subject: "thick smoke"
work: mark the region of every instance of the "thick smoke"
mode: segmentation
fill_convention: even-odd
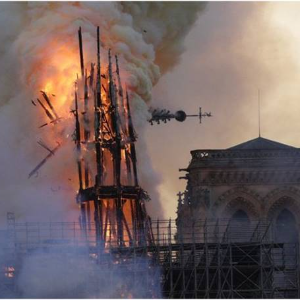
[[[26,245],[22,241],[31,249],[27,253],[23,252],[16,260],[11,259],[12,252],[7,248],[11,246],[12,240],[0,231],[0,264],[1,268],[0,279],[0,298],[106,298],[161,298],[160,280],[161,272],[160,267],[156,265],[153,259],[140,253],[135,253],[131,258],[127,256],[121,256],[107,252],[98,253],[93,251],[81,240],[65,234],[63,239],[40,239],[41,244],[37,245],[38,240],[29,235],[25,236],[19,231],[17,240],[19,248]],[[7,244],[6,248],[1,245]],[[13,283],[14,288],[10,287]]]
[[[76,217],[77,211],[74,199],[78,185],[74,160],[74,147],[70,138],[50,161],[46,164],[35,178],[27,179],[28,173],[47,153],[35,143],[41,138],[51,147],[55,147],[57,139],[71,135],[73,130],[73,120],[69,112],[73,102],[73,84],[79,69],[79,61],[77,34],[78,26],[82,27],[86,65],[95,60],[95,50],[96,26],[100,25],[102,45],[101,49],[104,65],[106,60],[106,52],[108,48],[120,56],[123,80],[131,91],[135,125],[139,134],[138,150],[141,185],[150,192],[153,200],[149,208],[151,214],[162,212],[156,187],[160,178],[153,170],[146,150],[143,133],[148,114],[147,107],[151,100],[152,87],[157,83],[161,75],[175,66],[184,50],[184,38],[196,20],[198,15],[204,8],[203,3],[105,2],[33,2],[31,3],[0,3],[0,19],[3,29],[0,34],[0,126],[2,146],[0,162],[2,170],[0,175],[1,189],[0,195],[2,222],[7,211],[14,211],[18,217],[32,217],[64,219]],[[65,119],[62,126],[49,126],[42,129],[37,129],[45,120],[41,109],[30,104],[30,99],[36,98],[41,89],[56,95],[53,101],[56,108]]]
[[[178,176],[183,176],[184,172],[174,172],[175,168],[186,168],[191,158],[190,151],[196,149],[225,149],[254,138],[258,138],[258,89],[260,89],[261,123],[261,136],[299,148],[299,94],[300,66],[299,61],[300,21],[297,14],[300,8],[300,2],[210,2],[206,11],[198,20],[196,25],[190,32],[186,40],[187,50],[179,66],[172,72],[162,78],[153,90],[153,105],[159,104],[158,99],[163,99],[166,107],[173,111],[183,109],[189,113],[196,113],[199,107],[212,112],[213,118],[204,119],[200,126],[195,119],[186,120],[183,124],[176,122],[161,126],[150,127],[147,131],[147,145],[155,169],[162,174],[163,182],[160,192],[164,194],[165,207],[172,216],[176,217],[177,200],[175,196],[179,190],[184,191],[186,184],[186,180],[178,180]],[[157,141],[160,151],[153,145],[153,141]],[[169,150],[168,157],[162,154]]]
[[[102,263],[100,264],[88,254],[88,249],[80,247],[57,246],[52,249],[46,251],[42,249],[38,249],[24,258],[17,281],[18,294],[13,297],[30,298],[109,298],[161,298],[161,292],[159,283],[160,271],[158,266],[153,266],[148,258],[137,258],[133,261],[116,261],[111,259],[107,253],[106,258],[102,258]]]

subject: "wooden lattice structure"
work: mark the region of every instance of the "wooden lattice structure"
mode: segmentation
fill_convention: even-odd
[[[86,223],[95,222],[97,240],[100,246],[104,247],[108,244],[113,243],[124,247],[126,239],[128,247],[134,242],[139,245],[151,243],[153,239],[149,224],[150,220],[146,212],[145,203],[149,198],[146,192],[139,186],[137,170],[137,164],[135,144],[136,136],[132,120],[130,105],[129,93],[122,84],[119,66],[118,57],[114,56],[114,64],[112,60],[111,50],[108,50],[108,66],[101,65],[100,48],[100,32],[97,28],[97,64],[91,64],[89,73],[84,66],[83,44],[81,30],[79,29],[79,42],[81,73],[81,78],[75,83],[75,108],[74,112],[76,125],[75,138],[78,154],[78,162],[79,189],[77,200],[81,207],[81,224],[84,231],[90,230]]]

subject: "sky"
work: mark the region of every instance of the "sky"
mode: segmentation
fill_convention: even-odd
[[[258,137],[258,90],[260,90],[261,130],[262,137],[288,144],[300,148],[299,132],[300,128],[299,116],[300,106],[300,21],[297,13],[300,9],[300,3],[294,2],[209,2],[205,11],[199,18],[185,41],[186,51],[182,56],[180,64],[164,76],[154,88],[152,106],[174,110],[182,109],[189,113],[197,113],[200,106],[206,111],[211,111],[214,117],[205,119],[201,125],[197,119],[191,118],[182,123],[173,120],[166,124],[149,126],[146,131],[147,144],[154,169],[161,174],[162,181],[159,187],[159,191],[165,217],[176,218],[177,193],[185,189],[186,181],[178,179],[185,172],[179,172],[179,168],[186,168],[191,158],[190,151],[197,149],[224,149],[248,140]]]

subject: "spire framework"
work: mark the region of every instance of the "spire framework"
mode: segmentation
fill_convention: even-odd
[[[84,65],[83,40],[80,27],[78,32],[81,72],[81,76],[75,85],[75,108],[74,112],[76,124],[74,139],[77,146],[79,189],[77,196],[77,202],[81,208],[81,226],[84,231],[95,230],[97,243],[102,247],[113,246],[126,246],[151,244],[153,240],[149,217],[146,212],[145,201],[150,200],[148,194],[138,185],[137,164],[135,144],[136,138],[131,115],[129,94],[122,84],[119,64],[117,55],[113,57],[110,48],[108,52],[108,66],[102,66],[100,52],[100,31],[98,26],[97,31],[97,64],[91,64],[89,72]],[[91,228],[91,219],[93,215],[95,228]]]

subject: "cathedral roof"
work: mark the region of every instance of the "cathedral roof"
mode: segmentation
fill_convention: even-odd
[[[287,145],[261,137],[256,138],[237,145],[229,148],[228,150],[289,150],[294,149],[296,148],[288,145]]]

